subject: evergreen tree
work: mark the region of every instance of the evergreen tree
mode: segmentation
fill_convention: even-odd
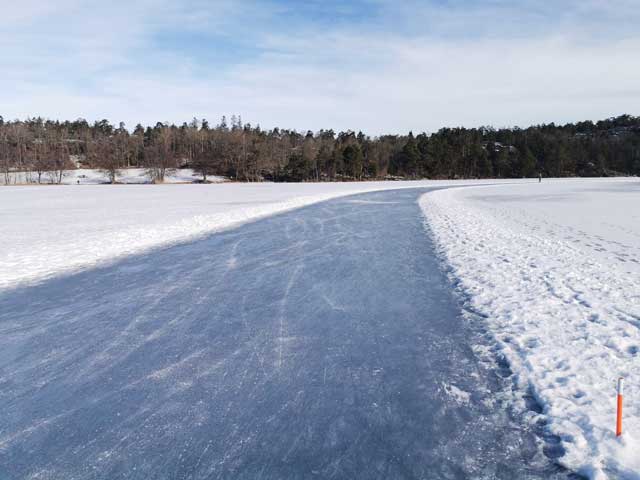
[[[418,149],[418,145],[411,131],[409,133],[407,140],[402,150],[400,158],[400,171],[406,175],[415,177],[418,173],[418,167],[421,157],[420,152]]]
[[[311,166],[300,152],[294,152],[289,155],[286,170],[285,179],[289,181],[302,181],[309,178]]]
[[[361,179],[364,165],[364,159],[362,151],[358,144],[351,144],[346,147],[343,152],[343,161],[345,170],[345,174],[356,179]]]
[[[131,134],[123,123],[114,125],[102,119],[91,124],[82,118],[71,121],[46,120],[39,117],[0,123],[0,171],[6,183],[11,183],[17,172],[27,172],[25,177],[38,181],[61,178],[60,173],[72,159],[86,167],[104,170],[111,181],[117,181],[117,169],[143,165],[154,180],[161,181],[167,169],[189,165],[201,173],[204,180],[210,175],[227,175],[242,181],[252,181],[264,179],[301,181],[385,177],[389,174],[406,178],[427,176],[431,178],[514,177],[532,176],[540,172],[550,176],[640,175],[640,118],[627,115],[595,122],[588,121],[564,125],[546,124],[527,128],[499,129],[484,126],[478,129],[444,128],[433,134],[384,135],[373,139],[362,132],[322,130],[315,134],[277,128],[267,131],[242,122],[241,117],[233,115],[230,129],[225,116],[213,129],[206,120],[191,119],[178,127],[160,122],[146,128],[137,123]]]

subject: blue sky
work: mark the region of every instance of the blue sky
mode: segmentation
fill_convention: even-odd
[[[244,120],[264,127],[360,129],[370,134],[432,131],[444,126],[508,126],[602,118],[623,113],[640,114],[640,14],[636,0],[568,0],[552,2],[537,0],[392,1],[388,0],[321,1],[139,0],[100,2],[89,0],[23,0],[4,4],[0,24],[0,114],[9,119],[40,115],[51,118],[123,121],[130,127],[162,121],[181,123],[195,116],[216,123],[222,115],[241,114]]]

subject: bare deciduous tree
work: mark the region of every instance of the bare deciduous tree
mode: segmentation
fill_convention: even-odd
[[[154,183],[163,183],[167,172],[176,167],[176,157],[174,149],[174,134],[172,129],[166,125],[162,125],[159,129],[150,148],[145,148],[145,162],[150,180]]]

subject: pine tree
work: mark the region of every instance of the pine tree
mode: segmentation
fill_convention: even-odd
[[[364,159],[362,151],[358,144],[351,144],[346,147],[343,152],[343,159],[345,171],[346,174],[356,179],[361,179],[364,165]]]
[[[409,133],[407,140],[402,150],[401,157],[401,166],[400,170],[406,175],[415,177],[418,173],[418,166],[421,157],[420,152],[418,149],[418,145],[411,131]]]

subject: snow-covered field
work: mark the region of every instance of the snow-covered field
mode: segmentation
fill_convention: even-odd
[[[489,186],[431,192],[421,197],[421,205],[439,247],[470,309],[486,318],[521,387],[531,389],[542,405],[552,431],[561,437],[567,453],[559,461],[572,469],[591,478],[640,478],[640,181],[630,179],[546,181],[540,184]],[[620,438],[615,438],[615,385],[618,375],[625,378],[624,435]]]
[[[7,186],[0,188],[0,217],[2,221],[2,233],[0,237],[0,289],[13,287],[21,283],[37,281],[55,275],[106,262],[148,249],[185,241],[219,230],[236,226],[248,221],[343,195],[394,188],[409,188],[433,185],[462,185],[482,182],[464,181],[452,182],[416,181],[412,182],[304,183],[291,184],[247,183],[226,183],[206,185],[94,185],[42,186]]]

